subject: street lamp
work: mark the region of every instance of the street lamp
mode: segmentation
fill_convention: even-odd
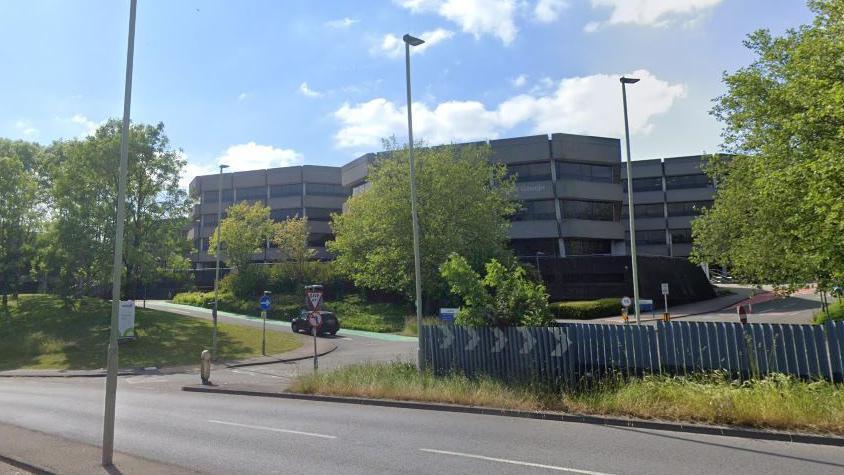
[[[630,145],[626,91],[626,85],[638,83],[640,79],[636,78],[621,77],[620,80],[622,87],[626,146],[627,160],[627,180],[628,202],[628,210],[630,234],[630,242],[632,266],[632,272],[634,299],[634,308],[637,326],[640,323],[640,310],[638,278],[637,255],[635,228],[635,211],[633,201],[632,172]]]
[[[216,233],[215,270],[214,291],[214,302],[212,310],[213,329],[212,330],[212,350],[211,354],[213,360],[217,360],[217,348],[218,344],[217,329],[218,301],[218,291],[220,275],[220,259],[221,237],[222,194],[222,184],[223,170],[230,166],[221,163],[219,166],[218,191],[218,207]]]
[[[124,239],[125,209],[128,167],[128,150],[133,64],[136,12],[137,0],[130,0],[130,10],[123,115],[120,148],[117,203],[117,214],[115,224],[115,235],[112,277],[113,281],[112,292],[112,302],[109,341],[107,353],[107,370],[101,465],[108,467],[113,464],[113,452],[118,362],[118,317],[120,305]]]
[[[540,257],[545,255],[545,253],[541,251],[537,251],[536,254],[536,266],[537,272],[541,279],[541,273],[540,266],[539,261],[540,263]]]
[[[403,40],[405,44],[406,62],[406,82],[407,104],[408,134],[408,149],[410,172],[412,225],[413,235],[415,282],[415,299],[418,333],[417,366],[421,373],[422,367],[421,334],[422,330],[422,302],[421,271],[419,241],[419,229],[416,205],[417,200],[416,195],[415,170],[413,151],[414,144],[412,129],[411,75],[410,70],[410,47],[424,44],[424,40],[417,38],[405,33]]]

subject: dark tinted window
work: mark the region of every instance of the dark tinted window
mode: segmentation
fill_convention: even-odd
[[[527,201],[523,203],[523,209],[518,212],[512,219],[516,221],[539,220],[556,220],[556,214],[553,200],[537,200],[533,201]]]
[[[538,252],[545,256],[556,256],[558,247],[557,239],[515,239],[510,241],[510,245],[516,255],[522,257],[529,258],[526,262],[534,262]]]
[[[308,245],[314,247],[324,247],[326,241],[334,239],[332,235],[327,233],[310,233],[308,237]]]
[[[557,174],[558,179],[572,179],[586,181],[616,183],[619,181],[619,167],[610,165],[600,165],[580,163],[563,162],[557,161]]]
[[[666,244],[666,236],[664,230],[636,230],[636,243],[640,245]],[[629,232],[625,232],[625,237],[629,243]]]
[[[672,238],[672,242],[676,244],[687,244],[692,242],[692,234],[691,229],[674,229],[670,230]]]
[[[692,175],[688,175],[672,176],[666,177],[666,186],[667,190],[697,188],[703,188],[711,186],[712,182],[708,176],[704,174],[696,174]]]
[[[611,254],[611,240],[597,239],[569,238],[565,240],[566,255],[572,256],[581,255],[590,255],[601,254],[606,255]]]
[[[617,202],[585,201],[577,200],[561,200],[562,214],[564,219],[580,219],[612,221],[620,219],[620,212],[621,204]]]
[[[240,188],[236,189],[236,197],[238,201],[251,201],[266,200],[266,187],[250,187],[248,188]]]
[[[218,193],[217,189],[212,191],[207,191],[203,193],[202,200],[203,203],[218,203]],[[233,193],[231,189],[224,189],[222,195],[222,203],[231,203],[233,200]]]
[[[343,211],[341,209],[319,208],[307,208],[307,216],[309,220],[314,221],[330,221],[330,215],[333,213],[340,213]]]
[[[662,177],[645,177],[643,178],[632,178],[634,192],[662,191]],[[623,179],[623,189],[626,194],[627,191],[627,181]]]
[[[515,175],[518,182],[551,180],[551,174],[550,163],[544,163],[532,164],[510,165],[508,167],[509,175]]]
[[[283,208],[281,209],[277,209],[271,210],[271,217],[274,221],[278,222],[286,220],[286,219],[298,216],[302,216],[302,208]]]
[[[349,189],[338,184],[306,183],[306,194],[311,195],[341,196],[349,196]]]
[[[274,185],[270,186],[270,194],[271,198],[291,196],[301,196],[302,192],[302,184],[287,184],[285,185]]]
[[[710,207],[713,202],[711,201],[692,201],[688,202],[668,203],[668,215],[672,217],[677,216],[694,216],[700,214],[702,209]]]
[[[635,204],[634,206],[636,218],[647,218],[664,217],[664,205],[661,203],[654,203],[650,204]],[[627,207],[624,207],[623,213],[623,217],[628,218]]]

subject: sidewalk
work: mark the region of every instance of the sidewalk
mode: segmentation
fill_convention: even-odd
[[[100,465],[102,454],[100,447],[10,425],[0,424],[0,473],[18,473],[85,475],[92,474],[170,474],[178,475],[199,473],[180,467],[162,463],[118,452],[114,454],[114,466],[106,468]],[[4,464],[11,468],[8,472]]]

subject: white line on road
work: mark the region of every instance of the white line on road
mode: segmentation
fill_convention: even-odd
[[[337,436],[291,430],[283,429],[263,426],[251,425],[215,420],[208,420],[208,422],[213,423],[233,426],[238,427],[269,431],[275,432],[286,433],[308,436],[329,439],[335,439]]]
[[[464,457],[510,464],[538,468],[588,475],[611,475],[606,473],[556,466],[535,463],[512,460],[465,453],[464,453],[422,448],[418,450],[425,452]]]

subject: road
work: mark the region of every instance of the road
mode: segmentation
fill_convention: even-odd
[[[821,308],[820,296],[816,294],[811,290],[802,290],[790,296],[783,298],[772,298],[752,305],[752,313],[748,315],[748,323],[756,323],[801,324],[807,324],[812,322],[813,315]],[[734,305],[729,308],[709,313],[680,318],[679,321],[715,321],[738,322],[737,312]]]

